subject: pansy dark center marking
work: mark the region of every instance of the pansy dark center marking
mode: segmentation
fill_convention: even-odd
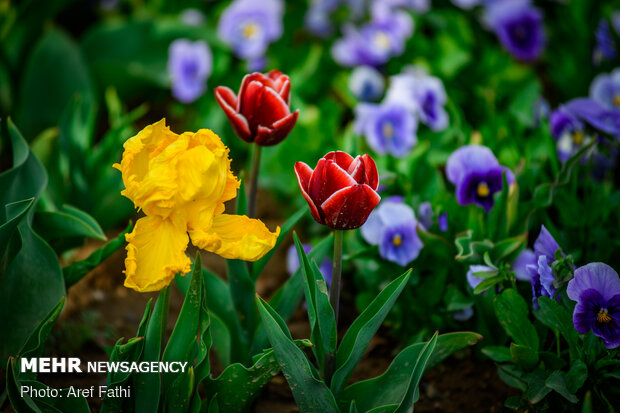
[[[382,131],[384,138],[389,139],[391,139],[394,135],[394,129],[391,123],[389,122],[384,122],[382,126]]]
[[[400,246],[402,243],[402,238],[400,234],[396,234],[392,239],[392,242],[394,246]]]
[[[584,139],[584,135],[582,131],[574,131],[572,135],[573,140],[576,145],[580,145],[583,143]]]
[[[479,197],[483,197],[484,198],[490,195],[490,190],[487,183],[483,181],[484,182],[480,182],[477,187],[477,193]]]
[[[612,320],[611,316],[609,315],[608,310],[607,308],[601,308],[597,316],[597,322],[606,324],[611,322]]]
[[[259,29],[257,25],[253,23],[247,23],[243,28],[243,36],[249,39],[251,39],[256,36],[257,33]]]
[[[620,93],[615,93],[613,97],[613,102],[614,106],[619,107],[620,107]]]

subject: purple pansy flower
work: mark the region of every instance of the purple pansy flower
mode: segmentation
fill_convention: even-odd
[[[431,76],[417,69],[413,69],[407,72],[394,76],[390,80],[390,85],[386,97],[387,102],[399,104],[415,112],[421,122],[425,124],[431,129],[435,131],[439,131],[445,129],[448,125],[448,116],[444,108],[447,99],[445,90],[443,84],[440,79]]]
[[[568,113],[586,123],[597,130],[620,139],[620,110],[610,110],[606,108],[596,100],[589,98],[577,98],[566,103],[563,107]]]
[[[469,269],[466,276],[469,284],[473,291],[484,279],[475,275],[476,273],[491,272],[498,271],[491,267],[484,265],[470,265]]]
[[[516,58],[523,61],[532,61],[538,58],[541,54],[543,50],[545,42],[545,38],[542,15],[540,11],[529,3],[529,1],[517,0],[501,0],[489,4],[487,8],[486,21],[498,37],[500,42],[504,48]]]
[[[364,135],[369,146],[378,154],[382,155],[389,153],[396,157],[402,157],[408,154],[416,143],[417,139],[416,133],[417,127],[417,120],[413,114],[405,108],[401,106],[385,103],[381,104],[361,103],[355,107],[355,119],[354,126],[356,133]]]
[[[615,47],[615,43],[611,33],[610,27],[608,22],[604,20],[601,20],[595,32],[596,45],[593,52],[593,60],[596,65],[602,63],[600,62],[614,59],[617,55]]]
[[[362,235],[367,242],[372,245],[379,245],[379,251],[382,258],[396,263],[402,266],[406,266],[410,262],[416,259],[424,245],[417,234],[417,221],[413,209],[404,203],[398,202],[388,198],[379,205],[379,207],[373,210],[365,224],[361,228]]]
[[[365,66],[357,66],[352,72],[349,81],[349,89],[360,101],[374,101],[382,96],[385,86],[385,82],[382,74],[373,67]]]
[[[299,259],[296,247],[293,243],[287,251],[286,262],[286,266],[288,274],[292,276],[296,272],[300,265]],[[325,258],[319,267],[319,271],[320,270],[328,287],[331,285],[333,267],[332,269],[332,263],[329,258]],[[307,255],[310,252],[313,246],[306,244],[302,244],[304,250]]]
[[[372,20],[358,29],[349,23],[343,27],[343,37],[335,42],[331,50],[334,60],[341,65],[348,67],[352,67],[360,65],[379,66],[385,63],[392,57],[403,53],[406,40],[413,34],[413,21],[410,15],[399,11],[392,11],[373,14]]]
[[[502,190],[503,182],[501,176],[505,173],[508,184],[514,183],[514,176],[508,168],[501,166],[489,148],[479,145],[468,145],[458,149],[450,155],[446,165],[446,172],[448,180],[456,186],[456,197],[459,204],[464,205],[473,203],[482,207],[488,212],[494,205],[494,194]]]
[[[190,103],[194,101],[204,93],[206,89],[206,80],[210,76],[212,69],[212,57],[211,52],[207,44],[203,41],[192,42],[186,39],[177,39],[170,44],[168,61],[167,66],[168,72],[172,82],[172,92],[174,97],[178,100],[184,103]]]
[[[258,2],[251,0],[234,0],[222,14],[218,24],[218,35],[220,39],[230,46],[239,58],[246,59],[251,70],[262,70],[266,62],[264,56],[269,44],[282,36],[283,29],[282,24],[283,5],[280,0],[265,0]]]
[[[372,6],[373,12],[381,11],[381,9],[387,11],[397,9],[403,9],[415,12],[416,13],[426,13],[430,8],[430,0],[374,0]]]
[[[608,74],[604,73],[600,74],[596,77],[595,77],[590,86],[590,97],[608,109],[613,110],[620,110],[620,67]]]
[[[570,113],[562,106],[551,113],[550,120],[550,126],[552,135],[557,141],[557,150],[558,158],[563,162],[569,159],[585,145],[589,144],[593,138],[589,134],[586,136],[585,124]]]
[[[575,270],[574,277],[567,285],[567,294],[570,299],[577,302],[573,315],[574,328],[580,333],[586,333],[592,330],[595,335],[603,339],[606,347],[612,349],[620,346],[620,280],[616,271],[606,264],[598,262],[588,264]]]
[[[520,253],[512,264],[512,268],[515,273],[516,279],[523,281],[531,281],[531,275],[527,269],[527,265],[537,265],[537,261],[535,252],[527,247]]]
[[[551,298],[555,297],[556,289],[553,284],[554,278],[551,265],[555,260],[555,254],[558,249],[565,256],[560,247],[548,230],[543,224],[539,235],[535,242],[534,246],[535,260],[531,263],[526,265],[526,269],[530,276],[530,280],[532,288],[533,300],[534,307],[538,310],[538,297],[543,296]]]

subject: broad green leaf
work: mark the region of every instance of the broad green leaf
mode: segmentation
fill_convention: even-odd
[[[26,64],[21,81],[20,96],[20,106],[18,110],[19,123],[29,140],[46,127],[57,125],[63,111],[69,104],[76,94],[80,94],[86,97],[94,96],[91,78],[86,62],[75,42],[64,32],[57,29],[47,30],[45,34],[35,46]]]
[[[569,345],[569,351],[571,362],[576,359],[578,352],[578,334],[574,327],[571,314],[567,310],[554,300],[547,297],[539,297],[538,302],[540,306],[540,309],[534,312],[535,317],[542,323],[553,330],[560,332]]]
[[[81,279],[89,272],[97,266],[125,244],[125,237],[132,229],[133,225],[130,223],[118,236],[93,252],[84,260],[77,261],[67,266],[62,269],[66,287],[68,288],[79,281]]]
[[[426,366],[436,346],[438,337],[438,332],[435,332],[432,338],[423,347],[413,369],[407,390],[401,402],[395,411],[395,413],[406,413],[413,409],[413,405],[419,396],[419,391],[418,387]]]
[[[8,267],[6,272],[0,279],[0,323],[3,327],[3,333],[0,337],[0,363],[5,363],[10,355],[14,355],[23,345],[31,333],[41,321],[66,293],[61,269],[56,255],[49,245],[33,232],[28,224],[25,216],[18,226],[19,236],[21,240],[21,248]],[[11,208],[7,208],[8,218],[13,218]],[[23,212],[21,207],[17,212]]]
[[[498,320],[506,332],[517,344],[529,347],[537,352],[539,349],[539,340],[538,335],[534,326],[529,320],[528,315],[529,313],[527,303],[519,294],[515,289],[506,289],[499,295],[495,296],[494,301],[494,309]]]
[[[510,348],[501,346],[487,346],[483,348],[482,347],[481,352],[495,362],[499,363],[512,362],[512,357],[510,352]]]
[[[166,287],[160,293],[149,319],[145,334],[144,347],[142,361],[152,362],[160,360],[161,350],[165,336],[166,330],[169,305],[170,287]],[[134,380],[135,394],[135,413],[148,413],[158,411],[160,396],[160,387],[161,379],[159,374],[141,373],[137,373]]]
[[[510,345],[510,351],[511,357],[515,364],[520,368],[524,370],[529,370],[535,367],[539,360],[539,356],[538,351],[528,346],[524,345],[520,345],[513,342]]]
[[[252,337],[258,322],[258,316],[256,308],[254,304],[254,297],[256,293],[254,281],[250,277],[247,264],[245,261],[229,259],[226,262],[228,284],[232,301],[236,311],[236,315],[240,323],[244,337]],[[232,361],[240,361],[244,363],[248,361],[248,354],[242,354],[242,359]]]
[[[31,198],[12,203],[7,205],[14,211],[12,219],[9,220],[0,226],[0,251],[2,251],[0,258],[0,274],[6,273],[7,267],[21,248],[21,239],[19,236],[18,225],[32,207],[34,204],[35,198]]]
[[[571,403],[577,403],[579,400],[574,393],[569,390],[567,380],[566,373],[556,370],[549,376],[545,382],[545,384],[547,387],[556,391]]]
[[[124,339],[119,339],[112,350],[110,357],[110,362],[136,362],[140,360],[144,344],[144,337],[135,337],[128,340],[127,343],[123,344]],[[107,396],[103,398],[101,409],[102,413],[123,411],[123,406],[126,402],[123,398]],[[117,387],[122,388],[130,377],[131,372],[124,372],[118,371],[108,373],[107,382],[107,388],[112,389]],[[148,313],[150,302],[145,313]]]
[[[43,211],[36,214],[34,224],[34,230],[53,246],[67,238],[81,238],[86,237],[106,241],[106,237],[98,223],[86,213],[68,205],[64,205],[59,211]]]
[[[271,343],[277,360],[283,373],[289,384],[297,404],[301,412],[323,412],[327,413],[339,411],[333,395],[323,381],[319,380],[314,374],[309,361],[304,354],[295,344],[292,340],[283,319],[265,302],[257,296],[256,301],[268,338]]]
[[[397,405],[403,398],[408,387],[414,366],[423,348],[426,343],[416,343],[405,348],[396,356],[386,371],[379,376],[352,384],[341,391],[338,398],[339,405],[343,411],[348,404],[354,400],[359,411],[367,411],[374,407],[393,404]],[[478,342],[482,337],[476,333],[468,332],[458,332],[439,335],[435,349],[426,366],[427,370],[441,362],[455,352]]]
[[[503,280],[501,279],[503,279],[501,275],[497,275],[492,277],[483,279],[474,289],[473,292],[475,294],[479,294],[492,287]]]
[[[216,379],[208,379],[208,383],[205,387],[208,393],[208,397],[214,397],[217,393],[220,407],[227,412],[243,412],[248,411],[252,403],[259,394],[260,389],[265,385],[276,375],[280,372],[280,367],[275,357],[273,349],[269,349],[254,357],[254,364],[250,367],[246,367],[239,363],[230,364]],[[295,344],[300,348],[312,345],[306,340],[295,340]]]
[[[307,212],[309,208],[304,207],[298,211],[288,218],[282,226],[281,231],[279,235],[275,245],[266,255],[256,262],[252,264],[252,279],[256,280],[260,275],[271,258],[276,251],[292,229]]]
[[[512,237],[508,238],[496,243],[490,252],[491,257],[494,262],[507,261],[511,261],[506,257],[510,258],[517,251],[521,248],[521,246],[527,243],[527,233]]]
[[[354,369],[360,360],[372,338],[389,312],[410,278],[411,269],[386,286],[352,324],[347,331],[341,342],[336,354],[335,361],[335,370],[330,387],[335,395],[338,395],[340,391],[346,384]]]
[[[539,369],[535,369],[528,377],[528,383],[527,390],[525,394],[529,401],[534,404],[538,403],[544,399],[546,395],[550,393],[552,389],[544,384],[549,376],[550,372]]]
[[[473,230],[468,230],[457,235],[455,239],[455,243],[457,250],[457,256],[454,258],[458,261],[472,264],[476,264],[480,262],[484,254],[492,249],[494,245],[490,240],[478,241],[473,240]]]

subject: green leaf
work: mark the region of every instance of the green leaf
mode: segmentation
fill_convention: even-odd
[[[330,387],[336,396],[347,382],[354,369],[360,360],[372,338],[391,309],[399,295],[407,284],[411,274],[411,269],[386,286],[370,304],[351,325],[343,338],[337,351],[335,359],[335,370]]]
[[[232,259],[228,259],[226,262],[228,286],[229,286],[233,304],[236,310],[236,315],[240,322],[243,334],[246,342],[250,340],[246,338],[252,337],[258,322],[258,316],[256,308],[254,304],[255,289],[255,285],[249,274],[247,263],[244,261]],[[249,354],[241,354],[242,359],[232,361],[240,361],[244,363],[248,361]]]
[[[517,251],[521,248],[521,246],[527,243],[527,233],[505,239],[495,244],[490,253],[491,257],[494,262],[507,261],[511,261],[507,257],[511,257]]]
[[[180,362],[187,361],[191,367],[193,365],[196,342],[196,338],[199,333],[201,310],[201,305],[204,299],[204,292],[202,275],[201,256],[197,253],[191,277],[191,282],[176,323],[165,349],[162,357],[162,361],[173,361]],[[176,399],[186,397],[181,393],[171,391],[171,386],[176,377],[170,373],[164,373],[162,376],[162,389],[168,391],[163,399],[171,403],[170,398]]]
[[[478,241],[473,240],[473,230],[468,230],[457,235],[455,239],[455,244],[457,248],[457,256],[454,258],[458,261],[472,264],[476,264],[480,262],[484,254],[492,249],[494,245],[490,240]]]
[[[136,337],[129,339],[124,345],[122,338],[118,340],[112,350],[110,357],[110,362],[136,362],[140,360],[144,344],[144,337]],[[107,389],[123,388],[132,374],[129,372],[125,372],[117,371],[108,373],[107,382]],[[102,401],[101,413],[122,411],[125,399],[117,397],[107,397],[107,394]],[[145,312],[145,317],[147,316],[150,308],[150,301]]]
[[[405,348],[396,356],[386,371],[379,376],[352,384],[341,391],[338,398],[339,405],[344,412],[346,406],[354,400],[359,411],[365,412],[376,406],[391,405],[397,405],[402,400],[409,385],[414,365],[426,343],[416,343]],[[478,334],[470,332],[458,332],[439,335],[435,349],[426,366],[427,370],[441,362],[455,352],[478,342],[482,337]]]
[[[492,239],[496,240],[499,239],[504,239],[507,235],[509,231],[508,224],[509,226],[508,211],[508,202],[510,187],[507,182],[506,173],[502,171],[502,189],[500,193],[495,195],[495,203],[488,216],[489,227],[489,231],[492,235]]]
[[[312,340],[316,345],[313,350],[318,362],[319,369],[323,370],[324,358],[326,353],[334,353],[337,339],[334,311],[330,304],[326,284],[324,279],[314,260],[311,264],[297,235],[293,233],[293,237],[295,244],[304,280],[306,300],[308,307],[308,315],[311,328]]]
[[[27,358],[38,357],[42,355],[44,350],[45,344],[53,327],[61,312],[67,299],[63,296],[58,303],[47,315],[32,332],[24,344],[19,353],[19,358]],[[36,378],[36,373],[32,372],[19,373],[20,379],[25,380],[31,379],[32,380]]]
[[[473,292],[475,294],[479,294],[483,292],[491,287],[495,285],[503,279],[501,275],[497,275],[492,277],[483,279],[474,289]]]
[[[539,349],[539,340],[538,335],[534,326],[529,320],[528,315],[529,313],[527,303],[519,294],[515,289],[505,289],[502,294],[495,296],[494,301],[494,305],[495,313],[500,323],[506,332],[517,344],[532,348],[536,353]]]
[[[538,351],[528,346],[524,345],[520,345],[513,342],[510,345],[510,352],[512,359],[517,366],[524,370],[529,370],[535,367],[539,360],[539,356]]]
[[[77,261],[67,266],[62,269],[66,287],[67,289],[84,277],[89,272],[115,252],[123,245],[125,244],[125,235],[130,232],[133,226],[130,222],[123,232],[122,232],[115,238],[93,252],[84,260]]]
[[[293,314],[298,307],[301,300],[304,294],[304,283],[300,267],[290,278],[274,295],[270,300],[270,304],[283,319],[288,320]],[[314,259],[318,262],[322,262],[333,247],[333,234],[330,234],[322,240],[307,254],[310,259]],[[267,346],[266,334],[262,325],[259,325],[252,344],[252,353],[257,353]]]
[[[0,279],[0,323],[3,327],[3,333],[0,337],[0,363],[6,363],[8,356],[16,354],[36,327],[57,304],[66,293],[60,265],[56,255],[49,245],[29,228],[27,217],[24,217],[18,227],[21,248],[13,260],[9,264],[6,272]],[[7,216],[10,221],[15,215],[23,213],[23,206],[13,210],[12,204],[7,207]]]
[[[257,296],[256,301],[268,338],[271,343],[278,362],[283,373],[289,384],[297,404],[301,412],[338,412],[334,397],[324,382],[316,378],[308,360],[302,351],[293,342],[284,321],[267,303]]]
[[[275,246],[264,256],[259,260],[252,264],[252,279],[256,280],[260,275],[271,258],[276,251],[292,229],[307,212],[308,208],[304,206],[304,207],[288,218],[282,226],[281,231],[276,242]]]
[[[34,204],[34,198],[32,198],[8,204],[13,212],[13,217],[9,220],[0,226],[0,251],[4,251],[0,257],[0,274],[4,274],[6,271],[8,266],[21,247],[21,241],[18,230],[18,225],[30,210]]]
[[[535,317],[542,323],[553,330],[560,332],[569,345],[570,360],[573,361],[577,358],[578,350],[578,334],[574,327],[571,314],[567,310],[554,300],[547,297],[539,297],[538,302],[540,306],[540,309],[534,312]]]
[[[528,377],[528,383],[526,395],[528,399],[531,403],[535,404],[539,402],[544,399],[546,395],[550,393],[552,389],[544,384],[549,376],[549,372],[545,371],[541,369],[535,369]]]
[[[62,241],[66,238],[77,238],[87,237],[97,239],[103,241],[107,241],[106,237],[98,223],[88,214],[73,207],[65,204],[59,211],[42,211],[37,214],[33,225],[35,230],[40,235],[54,247],[55,242]]]
[[[215,379],[208,379],[206,386],[209,398],[213,397],[217,394],[220,406],[225,412],[243,412],[248,411],[252,403],[259,394],[260,389],[264,386],[276,375],[280,372],[280,367],[275,357],[273,349],[269,349],[253,357],[255,363],[250,367],[246,367],[239,363],[235,363],[227,366],[223,372]],[[312,345],[305,340],[295,340],[295,344],[300,348]]]
[[[419,396],[419,391],[418,387],[427,363],[433,352],[437,343],[438,335],[436,331],[432,338],[423,347],[413,369],[407,390],[401,402],[395,411],[395,413],[406,413],[412,409],[415,402]]]
[[[55,125],[61,117],[63,110],[69,105],[75,94],[80,94],[86,97],[93,97],[92,83],[86,62],[75,42],[65,33],[57,29],[50,29],[35,46],[26,64],[21,82],[20,95],[20,106],[18,110],[19,123],[27,137],[32,138],[44,128]]]
[[[481,352],[495,362],[500,363],[511,362],[512,358],[510,348],[501,346],[487,346],[483,348],[482,347]]]
[[[555,370],[545,381],[545,385],[549,388],[554,390],[560,394],[570,402],[572,403],[576,403],[580,400],[569,390],[568,386],[566,374],[564,372]]]
[[[142,361],[160,361],[161,350],[166,331],[170,292],[170,287],[166,287],[160,293],[150,317],[146,328]],[[143,373],[137,373],[134,380],[135,394],[135,413],[148,413],[157,411],[159,407],[161,378],[159,374]]]

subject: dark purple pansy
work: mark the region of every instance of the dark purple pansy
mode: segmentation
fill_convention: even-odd
[[[498,37],[503,47],[516,58],[523,61],[532,61],[538,58],[542,53],[545,43],[545,38],[542,15],[540,11],[529,3],[529,1],[517,0],[502,0],[500,1],[495,1],[488,6],[487,10],[486,21]]]
[[[603,339],[606,347],[611,349],[620,346],[620,280],[616,271],[606,264],[597,262],[588,264],[577,269],[574,274],[574,278],[568,283],[567,294],[570,299],[577,302],[573,314],[573,321],[575,329],[580,333],[586,333],[591,330],[597,336]]]
[[[597,101],[591,98],[578,98],[570,101],[564,105],[564,109],[572,116],[588,124],[595,129],[620,139],[620,111],[607,109]]]
[[[479,145],[470,145],[459,148],[451,154],[446,165],[446,173],[449,181],[456,185],[456,199],[462,206],[473,203],[482,207],[488,212],[494,204],[493,194],[502,190],[502,175],[505,173],[508,184],[514,182],[514,177],[511,171],[505,167],[501,166],[489,148]]]

